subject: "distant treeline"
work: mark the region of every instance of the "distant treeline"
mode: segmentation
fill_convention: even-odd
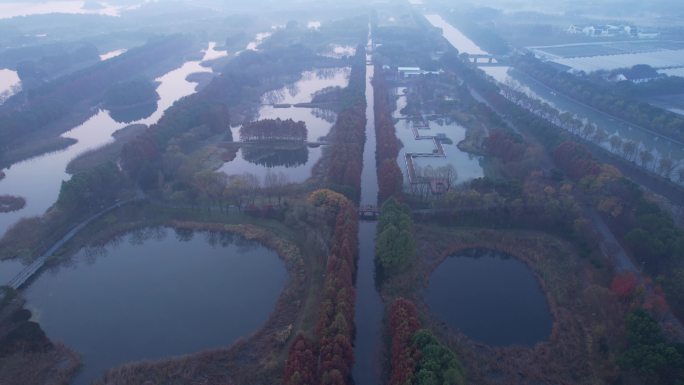
[[[192,46],[193,40],[186,36],[175,35],[154,40],[141,47],[133,49],[119,56],[58,79],[38,88],[22,92],[14,98],[24,98],[24,103],[18,107],[11,103],[0,106],[0,159],[7,148],[20,145],[27,137],[41,131],[45,126],[65,117],[74,112],[79,103],[90,101],[94,105],[103,95],[104,91],[114,84],[138,76],[146,69],[172,57],[181,58]]]
[[[55,77],[75,69],[82,68],[100,61],[99,52],[95,45],[87,43],[66,43],[61,42],[57,43],[28,46],[7,49],[0,54],[0,67],[13,69],[17,71],[20,78],[24,83],[35,84]]]

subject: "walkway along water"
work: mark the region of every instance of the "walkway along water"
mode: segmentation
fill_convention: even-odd
[[[137,196],[124,201],[119,202],[100,211],[78,224],[53,245],[42,255],[13,278],[7,285],[16,291],[29,280],[40,271],[50,257],[60,248],[79,233],[83,229],[95,220],[112,211],[136,200],[144,199],[144,195],[141,191]]]
[[[356,331],[354,345],[355,364],[352,373],[356,385],[378,385],[382,383],[382,366],[380,361],[382,346],[382,321],[384,310],[384,305],[375,285],[375,267],[374,258],[376,230],[377,223],[373,221],[360,221],[359,226],[359,256],[356,283],[357,297],[356,302],[355,321]],[[366,80],[366,93],[367,109],[366,140],[364,148],[363,159],[361,198],[360,205],[368,207],[377,205],[378,189],[378,183],[375,154],[376,144],[374,113],[374,94],[371,82],[374,71],[371,54],[372,42],[369,25],[369,35],[367,55]]]

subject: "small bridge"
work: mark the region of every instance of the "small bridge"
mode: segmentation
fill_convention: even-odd
[[[143,193],[139,191],[135,197],[119,202],[100,211],[74,227],[58,241],[49,248],[45,253],[40,256],[32,263],[26,267],[13,278],[7,285],[13,289],[18,290],[23,286],[43,268],[49,259],[54,255],[56,251],[73,238],[84,228],[92,222],[106,214],[131,202],[145,198]]]
[[[467,56],[467,61],[472,64],[479,67],[484,67],[488,66],[492,67],[499,66],[505,66],[506,58],[502,56],[493,55],[489,54],[463,54]]]
[[[379,216],[380,212],[380,211],[377,206],[373,205],[363,205],[359,207],[359,218],[362,220],[377,220]]]

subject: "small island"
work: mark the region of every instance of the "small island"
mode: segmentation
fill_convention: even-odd
[[[298,142],[304,143],[307,138],[307,129],[305,123],[301,121],[296,122],[291,119],[282,120],[279,118],[277,119],[265,119],[245,124],[240,129],[240,136],[243,142],[270,142],[275,141]]]
[[[15,196],[7,195],[2,195],[0,198],[0,213],[7,213],[20,210],[26,205],[26,201],[24,198]]]
[[[159,96],[156,91],[156,86],[153,82],[142,80],[133,80],[116,84],[107,90],[104,96],[103,102],[104,108],[110,111],[112,118],[119,122],[129,123],[150,116],[157,108],[157,103]]]

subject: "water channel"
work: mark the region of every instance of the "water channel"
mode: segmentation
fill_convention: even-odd
[[[657,157],[669,157],[676,162],[684,162],[684,145],[652,132],[646,131],[641,128],[610,116],[552,90],[526,75],[509,67],[485,67],[481,69],[500,83],[513,86],[532,97],[547,103],[562,112],[569,112],[575,115],[580,119],[594,124],[607,132],[609,136],[617,136],[624,140],[630,140],[640,144],[641,149],[648,149]],[[473,54],[489,54],[438,15],[426,15],[427,20],[434,26],[442,29],[444,38],[453,46],[461,52]],[[610,142],[606,141],[601,144],[605,149],[610,149]]]
[[[531,345],[545,340],[551,335],[552,319],[546,299],[537,280],[527,266],[514,258],[501,253],[484,250],[468,250],[447,258],[432,274],[426,294],[426,301],[432,313],[446,322],[449,326],[460,330],[474,340],[494,346]]]
[[[257,243],[229,233],[192,232],[165,228],[150,228],[128,234],[96,249],[86,248],[79,251],[68,265],[43,272],[24,292],[28,307],[51,340],[62,342],[81,355],[83,367],[71,385],[84,385],[102,375],[105,370],[132,361],[163,358],[228,346],[237,340],[257,330],[269,318],[287,278],[285,267],[275,252]]]
[[[355,331],[354,350],[355,364],[352,371],[353,378],[356,385],[376,385],[382,383],[382,366],[380,360],[383,345],[382,336],[382,320],[384,312],[384,305],[375,285],[375,240],[377,228],[377,222],[361,221],[359,227],[359,255],[356,280],[356,288],[357,294],[355,312]],[[378,184],[375,153],[376,149],[376,141],[374,111],[374,94],[371,81],[374,73],[374,65],[366,65],[366,92],[367,110],[366,139],[363,156],[362,180],[360,205],[377,205],[378,197]],[[371,63],[372,57],[370,51],[367,55],[367,63]],[[369,34],[369,45],[372,49],[372,41]]]
[[[26,199],[26,205],[23,209],[8,213],[0,213],[0,237],[21,218],[41,215],[56,202],[62,181],[71,179],[65,169],[71,160],[89,150],[96,149],[113,141],[112,134],[128,125],[115,121],[107,110],[99,110],[85,122],[62,135],[66,138],[76,139],[76,143],[65,149],[35,157],[15,164],[4,170],[6,177],[0,181],[0,195],[16,195]],[[150,125],[156,123],[175,101],[196,91],[197,83],[186,81],[187,76],[194,73],[212,71],[210,67],[204,67],[201,62],[226,55],[228,52],[215,50],[216,43],[210,43],[202,60],[187,62],[180,67],[156,79],[158,83],[157,92],[160,97],[155,111],[148,117],[132,123]]]

